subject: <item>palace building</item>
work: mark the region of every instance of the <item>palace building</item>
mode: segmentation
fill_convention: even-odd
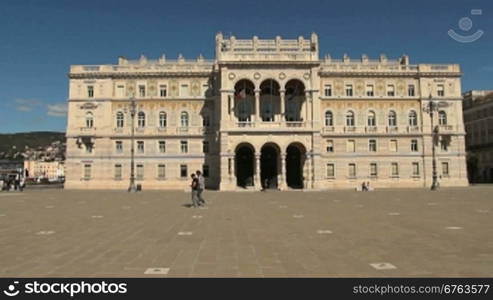
[[[66,180],[65,188],[126,189],[130,179],[132,128],[134,123],[135,171],[136,182],[144,189],[183,189],[189,186],[191,173],[202,169],[208,188],[223,190],[258,190],[262,188],[295,189],[320,189],[355,188],[368,181],[373,188],[416,187],[430,187],[432,180],[433,142],[436,149],[436,169],[441,186],[463,186],[468,185],[465,156],[465,135],[462,114],[461,75],[460,66],[453,64],[411,64],[408,56],[389,60],[384,54],[374,61],[367,57],[334,59],[329,56],[320,58],[318,35],[312,34],[310,38],[239,39],[218,33],[215,38],[215,59],[209,60],[202,58],[169,60],[164,56],[154,61],[143,56],[133,61],[120,57],[117,65],[72,65],[69,74]],[[429,101],[439,102],[432,127],[430,114],[425,111]],[[132,100],[137,105],[133,119],[131,106]],[[432,132],[438,133],[434,139]]]

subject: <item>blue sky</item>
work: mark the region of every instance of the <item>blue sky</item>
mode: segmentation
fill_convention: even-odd
[[[1,0],[0,7],[0,133],[45,130],[64,131],[66,126],[65,105],[68,87],[67,72],[71,64],[114,64],[120,55],[136,59],[141,53],[153,59],[165,53],[168,58],[176,58],[180,52],[187,58],[203,55],[208,58],[214,57],[214,34],[219,31],[242,38],[248,38],[254,35],[264,38],[271,38],[277,35],[287,38],[295,38],[300,35],[308,36],[312,31],[319,34],[321,56],[328,54],[338,59],[345,53],[358,58],[364,53],[376,59],[382,52],[393,58],[405,54],[411,55],[411,63],[459,63],[464,73],[462,90],[479,89],[493,89],[493,0],[425,0],[402,1],[398,0],[292,1],[260,1],[234,0],[198,1],[182,0],[178,1],[122,0],[49,1]],[[450,28],[463,35],[469,35],[480,29],[484,31],[484,36],[472,43],[459,43],[446,34]],[[473,26],[468,32],[459,28],[458,21],[464,17],[470,17]],[[471,15],[471,9],[482,9],[482,15]]]

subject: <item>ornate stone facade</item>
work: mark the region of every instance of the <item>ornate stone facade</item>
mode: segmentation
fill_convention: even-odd
[[[361,59],[352,59],[345,55],[340,61],[327,56],[320,60],[318,37],[313,33],[309,39],[302,38],[288,40],[277,37],[273,40],[224,38],[220,32],[216,37],[216,60],[186,60],[181,56],[173,62],[167,59],[149,60],[143,56],[135,62],[121,57],[117,65],[73,65],[70,70],[69,107],[67,138],[66,188],[126,188],[129,183],[131,118],[129,112],[130,97],[134,97],[137,104],[135,119],[135,160],[137,181],[146,189],[183,189],[189,186],[189,174],[197,170],[205,171],[207,187],[222,190],[277,188],[331,189],[336,188],[356,188],[364,181],[376,188],[391,187],[423,187],[431,184],[432,164],[432,144],[430,116],[422,111],[429,101],[439,101],[449,105],[441,109],[439,126],[440,138],[437,149],[438,172],[442,186],[467,186],[461,94],[460,69],[458,65],[410,64],[407,55],[391,61],[382,55],[378,60],[371,60],[364,55]]]

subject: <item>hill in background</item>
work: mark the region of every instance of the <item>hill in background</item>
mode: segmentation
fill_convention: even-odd
[[[44,155],[47,150],[50,151],[56,148],[56,152],[55,156],[61,158],[60,155],[64,156],[65,134],[64,132],[25,132],[27,133],[0,134],[0,159],[24,159],[28,158],[33,159],[39,159],[39,156],[43,157],[45,156],[54,159],[53,155]]]

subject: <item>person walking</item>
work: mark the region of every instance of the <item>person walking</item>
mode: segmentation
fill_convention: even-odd
[[[202,196],[202,194],[205,188],[205,179],[202,174],[201,171],[198,170],[197,169],[196,174],[198,181],[198,187],[197,196],[199,205],[205,205],[206,202]]]
[[[191,174],[192,181],[191,184],[191,190],[192,206],[195,207],[199,206],[199,202],[197,194],[198,194],[198,190],[199,184],[198,179],[195,174]]]

